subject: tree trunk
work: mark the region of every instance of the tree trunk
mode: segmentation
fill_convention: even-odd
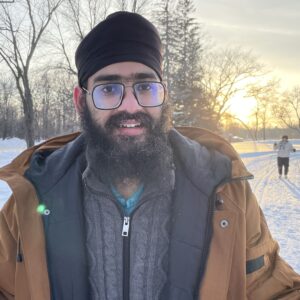
[[[25,135],[26,143],[28,148],[34,145],[34,136],[35,138],[34,131],[34,114],[32,96],[30,91],[29,84],[27,80],[23,80],[24,86],[24,93],[23,106],[25,122]]]
[[[6,116],[4,116],[4,122],[2,132],[2,138],[3,140],[7,138],[8,132],[8,121]]]

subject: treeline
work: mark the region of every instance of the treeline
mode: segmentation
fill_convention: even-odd
[[[228,112],[230,107],[230,99],[243,90],[263,103],[272,94],[268,84],[262,87],[254,81],[266,75],[266,69],[251,52],[240,48],[222,48],[211,45],[203,29],[194,16],[195,8],[193,0],[179,0],[175,1],[165,0],[158,1],[142,0],[21,0],[12,3],[0,3],[0,64],[2,72],[0,76],[0,139],[15,136],[26,139],[28,146],[32,145],[35,139],[42,139],[79,129],[79,121],[73,108],[72,97],[73,88],[76,83],[76,70],[74,64],[74,51],[87,32],[110,13],[117,10],[125,10],[141,13],[156,24],[162,36],[164,63],[164,78],[169,90],[169,98],[173,104],[175,125],[184,125],[205,127],[214,131],[222,129],[227,122],[239,122],[238,117],[231,116]],[[266,125],[270,115],[270,105],[266,114],[262,112],[267,108],[260,104],[256,117],[257,130]],[[281,107],[277,106],[276,115],[287,121],[286,115],[290,114],[290,125],[294,127],[294,113],[287,104]],[[272,98],[276,88],[273,84]],[[254,126],[240,122],[244,126]]]
[[[38,72],[32,79],[31,91],[33,100],[34,128],[34,139],[43,139],[64,133],[75,131],[79,129],[79,122],[73,107],[72,96],[72,88],[75,84],[74,80],[74,76],[71,76],[67,73],[56,70],[50,70],[39,75]],[[20,104],[16,91],[15,84],[11,77],[6,77],[2,74],[0,82],[0,134],[0,138],[18,137],[25,138],[24,117],[24,113]]]

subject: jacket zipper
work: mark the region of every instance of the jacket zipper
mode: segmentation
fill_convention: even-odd
[[[131,230],[130,224],[132,218],[134,214],[140,206],[142,206],[145,202],[149,201],[145,199],[143,202],[139,203],[131,213],[131,217],[123,215],[123,225],[122,229],[123,245],[123,300],[130,300],[130,228]],[[148,200],[152,197],[147,197]]]
[[[129,237],[130,231],[130,217],[126,216],[124,216],[123,221],[122,235],[123,239],[123,300],[129,300],[130,292],[129,294],[130,284],[130,235]]]
[[[130,237],[131,221],[133,216],[139,207],[141,206],[150,199],[151,199],[151,196],[148,196],[143,202],[139,203],[131,213],[131,217],[123,215],[123,225],[122,229],[123,245],[123,300],[130,300]],[[115,206],[119,206],[114,202],[116,201],[112,201],[117,205]],[[120,207],[118,207],[119,209],[120,211]]]
[[[111,196],[107,194],[103,193],[100,193],[112,201],[119,211],[122,218],[123,219],[123,223],[121,235],[123,239],[123,299],[121,300],[130,300],[130,228],[131,220],[134,214],[140,206],[141,206],[150,199],[151,199],[151,196],[148,196],[144,201],[139,203],[131,213],[131,217],[124,215],[124,214],[121,208]]]

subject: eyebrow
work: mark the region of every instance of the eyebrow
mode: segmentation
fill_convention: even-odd
[[[93,83],[105,81],[105,82],[110,81],[121,81],[119,82],[126,81],[138,80],[149,79],[153,79],[157,80],[158,79],[155,73],[150,72],[148,73],[134,73],[129,76],[124,77],[116,74],[108,75],[100,75],[95,77],[93,81]]]

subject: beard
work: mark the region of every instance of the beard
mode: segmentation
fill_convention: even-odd
[[[83,131],[87,145],[86,156],[89,166],[100,181],[110,184],[121,182],[125,179],[138,179],[144,183],[151,181],[158,180],[164,174],[173,168],[173,157],[171,148],[168,142],[167,134],[170,127],[170,122],[169,111],[167,106],[163,108],[160,119],[156,121],[148,114],[143,112],[132,114],[125,112],[121,112],[110,117],[104,126],[97,124],[93,119],[86,105],[81,115],[81,119]],[[122,121],[130,119],[133,119],[139,122],[141,126],[145,129],[143,139],[139,136],[113,135],[113,131],[119,127]]]

